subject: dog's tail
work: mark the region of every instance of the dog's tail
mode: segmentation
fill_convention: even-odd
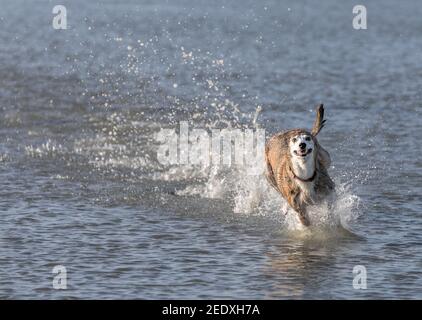
[[[311,134],[314,136],[316,136],[324,126],[326,120],[322,119],[324,118],[324,109],[323,104],[320,104],[317,108],[317,115],[312,129]]]

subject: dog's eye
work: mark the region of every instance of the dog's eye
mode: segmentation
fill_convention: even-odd
[[[311,139],[309,136],[305,138],[306,141],[310,141]]]
[[[292,141],[294,143],[298,140],[295,138],[293,138]]]

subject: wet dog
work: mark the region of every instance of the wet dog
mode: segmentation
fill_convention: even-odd
[[[316,137],[325,124],[323,104],[317,106],[317,116],[312,129],[310,132],[304,129],[295,129],[284,132],[277,133],[269,139],[265,146],[266,174],[267,179],[272,186],[285,198],[288,203],[297,213],[302,224],[306,226],[310,225],[309,218],[307,214],[307,207],[322,200],[334,190],[334,184],[328,174],[327,169],[331,162],[330,155],[318,142]]]

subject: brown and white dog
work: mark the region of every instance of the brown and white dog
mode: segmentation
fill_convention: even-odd
[[[265,147],[266,169],[266,175],[269,182],[287,201],[292,208],[298,213],[300,221],[306,226],[310,225],[309,218],[307,212],[307,207],[320,201],[332,192],[334,188],[334,184],[328,174],[327,169],[331,162],[330,155],[318,142],[316,137],[324,125],[324,109],[321,103],[317,109],[317,116],[311,132],[303,129],[295,129],[284,132],[277,133],[268,140]]]

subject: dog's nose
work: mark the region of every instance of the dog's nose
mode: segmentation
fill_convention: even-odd
[[[306,143],[303,143],[303,142],[299,144],[299,146],[301,149],[305,149],[306,145]]]

